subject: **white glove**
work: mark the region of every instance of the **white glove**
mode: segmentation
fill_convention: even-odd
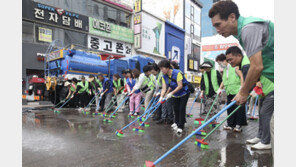
[[[155,96],[160,96],[161,93],[159,92],[155,94],[157,95]]]
[[[218,95],[220,95],[222,91],[223,90],[219,88],[217,92]]]
[[[101,93],[100,96],[101,97],[105,94],[103,93]]]
[[[195,95],[195,98],[199,93],[198,91]]]
[[[74,96],[72,93],[71,100]]]
[[[254,99],[258,94],[253,90],[250,94]]]
[[[158,103],[162,103],[161,102],[163,99],[163,97],[160,97]]]
[[[133,93],[132,92],[127,95],[130,96],[133,94]]]
[[[166,99],[167,99],[171,98],[173,94],[172,95],[172,91],[171,93],[167,94]]]

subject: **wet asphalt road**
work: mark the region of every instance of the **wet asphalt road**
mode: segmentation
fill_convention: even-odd
[[[124,137],[117,137],[114,132],[127,124],[134,119],[127,117],[127,113],[119,113],[112,123],[106,123],[101,116],[95,116],[79,114],[78,110],[72,109],[63,109],[60,114],[54,114],[52,110],[48,109],[23,111],[22,144],[22,163],[24,167],[74,166],[85,167],[139,167],[144,165],[145,160],[154,161],[191,133],[195,126],[193,122],[195,117],[199,117],[199,104],[195,103],[194,107],[193,118],[188,118],[182,135],[177,135],[170,127],[170,125],[158,125],[149,118],[150,127],[145,127],[145,133],[133,132],[132,128],[139,124],[131,126],[124,131]],[[271,151],[254,151],[250,149],[251,145],[246,145],[245,140],[256,136],[258,128],[258,122],[254,121],[249,121],[248,126],[244,127],[243,133],[229,132],[222,130],[222,126],[207,139],[210,148],[207,150],[203,150],[195,145],[193,137],[182,145],[157,165],[160,167],[215,167],[219,166],[234,167],[268,167],[272,166],[272,158]],[[187,106],[187,111],[190,109],[193,99],[190,99]],[[225,112],[220,119],[221,120],[226,116]],[[212,128],[207,127],[207,133]]]

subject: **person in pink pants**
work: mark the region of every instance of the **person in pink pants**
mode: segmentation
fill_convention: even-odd
[[[129,100],[130,111],[129,115],[132,115],[133,113],[133,111],[135,116],[139,115],[139,110],[140,112],[141,107],[137,107],[140,103],[142,95],[140,91],[141,90],[138,90],[134,92],[131,96]],[[127,77],[126,81],[127,85],[127,89],[128,93],[130,93],[136,83],[136,80],[132,78],[132,76],[131,71],[127,71]],[[137,108],[138,109],[134,112],[134,110]]]

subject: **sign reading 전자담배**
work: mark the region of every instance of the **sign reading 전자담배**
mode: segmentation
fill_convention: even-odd
[[[133,43],[133,30],[125,27],[120,26],[110,23],[103,21],[90,17],[89,18],[89,31],[90,33],[95,35],[113,39],[130,43]]]
[[[83,31],[88,32],[88,18],[89,17],[78,14],[70,12],[60,8],[57,8],[42,4],[31,1],[23,1],[22,16],[29,19],[43,22],[60,26],[66,27]]]

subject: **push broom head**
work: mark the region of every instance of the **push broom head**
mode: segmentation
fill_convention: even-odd
[[[215,127],[220,123],[218,123],[215,121],[214,121],[210,123],[210,127]]]
[[[145,163],[144,167],[155,167],[154,163],[150,161],[145,161]]]
[[[146,126],[144,127],[149,127],[151,125],[147,122],[144,122],[144,125],[142,121],[140,121],[139,125],[143,127]],[[143,124],[143,125],[142,126],[142,124]]]
[[[133,128],[133,131],[140,132],[144,132],[144,129],[140,126]]]
[[[102,120],[105,122],[111,123],[113,121],[109,118],[106,118]]]
[[[128,118],[136,118],[131,114],[130,115],[129,113]]]
[[[193,116],[193,114],[186,114],[186,117],[189,118],[189,117],[192,118]]]
[[[56,110],[54,110],[54,113],[60,113],[60,111]]]
[[[204,123],[204,119],[202,118],[196,118],[194,122],[194,124],[199,124],[197,125],[202,124]]]
[[[199,131],[194,135],[199,135],[206,136],[207,134],[205,130],[201,130]],[[196,130],[191,131],[194,132]]]
[[[123,133],[122,130],[117,130],[116,133],[117,136],[122,137],[123,137]]]
[[[95,112],[93,113],[91,114],[93,115],[99,115],[99,112]]]
[[[203,140],[205,139],[194,139],[196,140],[195,143],[197,146],[203,149],[208,149],[208,143]]]

